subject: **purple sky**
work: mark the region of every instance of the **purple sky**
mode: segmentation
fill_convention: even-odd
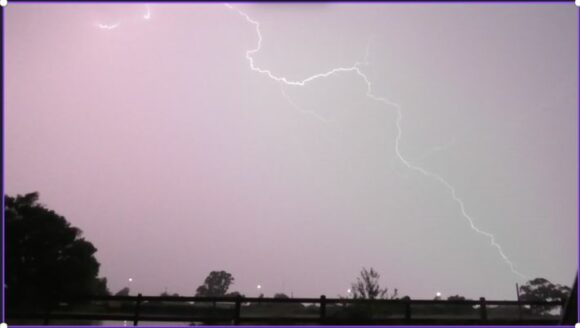
[[[257,48],[257,29],[240,14],[220,4],[82,4],[13,4],[6,8],[6,114],[6,192],[11,195],[39,190],[43,204],[65,216],[98,248],[97,258],[113,292],[127,285],[135,292],[158,294],[165,290],[191,296],[210,270],[229,270],[236,279],[232,289],[255,297],[258,283],[267,297],[281,291],[296,296],[343,295],[363,266],[376,268],[384,285],[416,298],[431,298],[437,293],[499,299],[514,299],[516,282],[524,281],[510,270],[488,238],[473,230],[447,188],[440,182],[406,166],[396,153],[397,110],[366,97],[367,84],[356,72],[342,72],[301,86],[285,86],[251,69],[245,51]],[[372,83],[374,96],[386,97],[401,106],[399,151],[408,162],[443,178],[456,189],[476,227],[492,234],[520,273],[545,279],[570,285],[577,269],[577,149],[578,9],[572,4],[238,4],[234,5],[260,24],[262,48],[252,55],[256,66],[293,81],[363,61],[368,45],[368,63],[360,68]],[[99,28],[99,23],[117,27],[112,29]]]

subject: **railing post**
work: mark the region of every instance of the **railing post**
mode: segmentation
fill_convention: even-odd
[[[522,321],[522,309],[520,296],[519,287],[518,283],[516,283],[516,291],[518,306],[518,320]]]
[[[325,295],[321,295],[320,300],[320,322],[323,323],[325,322],[326,318],[326,297]]]
[[[134,320],[133,321],[133,326],[137,326],[138,324],[140,313],[140,308],[142,300],[142,295],[140,292],[137,297],[135,308]]]
[[[405,306],[405,320],[409,322],[411,319],[411,301],[410,299],[406,299],[404,304]]]
[[[45,312],[44,316],[43,325],[49,325],[51,309],[50,301],[49,303],[47,300],[45,308]]]
[[[240,324],[241,308],[241,297],[242,296],[238,295],[235,302],[235,308],[234,321],[234,325],[238,325]]]
[[[480,308],[481,320],[485,322],[486,320],[487,322],[487,316],[486,301],[484,297],[480,297]]]

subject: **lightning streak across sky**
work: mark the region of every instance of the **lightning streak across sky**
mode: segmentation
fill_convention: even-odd
[[[472,230],[485,237],[490,241],[490,245],[497,249],[497,251],[503,260],[509,267],[511,272],[523,279],[529,278],[517,270],[514,264],[505,253],[501,245],[496,242],[494,235],[481,229],[476,226],[472,217],[468,214],[463,201],[457,194],[455,187],[439,175],[428,171],[421,167],[412,164],[401,154],[400,147],[402,132],[401,124],[403,116],[401,106],[398,104],[386,98],[373,94],[373,84],[365,73],[361,70],[361,66],[369,64],[365,62],[355,62],[354,66],[344,67],[338,67],[323,73],[316,74],[308,77],[302,80],[291,80],[283,76],[277,76],[270,70],[257,67],[252,56],[261,50],[262,42],[262,36],[259,22],[254,20],[247,14],[241,10],[229,4],[225,4],[226,7],[244,17],[246,21],[254,26],[258,39],[257,46],[253,49],[247,51],[245,56],[249,63],[251,70],[266,76],[282,85],[302,87],[313,81],[329,77],[342,73],[352,73],[357,75],[363,80],[366,85],[366,96],[374,101],[381,103],[396,110],[396,119],[395,123],[397,131],[395,141],[395,152],[400,162],[410,169],[435,180],[445,187],[450,194],[453,200],[458,206],[461,214],[468,222]],[[282,89],[284,95],[288,100],[289,98]],[[320,117],[318,119],[326,120]]]
[[[97,26],[98,28],[106,30],[112,30],[116,28],[120,25],[119,23],[111,24],[106,24],[98,23]]]
[[[413,161],[417,162],[420,162],[439,152],[443,151],[450,148],[455,145],[455,139],[453,139],[447,143],[446,144],[433,147],[425,152],[424,154],[418,157]]]
[[[120,23],[119,22],[112,24],[96,23],[96,25],[99,29],[108,30],[113,30],[119,27]],[[145,14],[141,17],[145,20],[150,20],[152,15],[151,8],[149,4],[145,4]]]
[[[146,20],[149,20],[151,17],[151,10],[149,5],[147,3],[146,5],[146,12],[144,16],[142,17]]]

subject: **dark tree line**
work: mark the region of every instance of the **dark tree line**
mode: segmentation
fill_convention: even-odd
[[[228,293],[229,288],[234,282],[234,277],[229,273],[225,271],[211,271],[205,279],[204,283],[197,288],[196,292],[196,296],[205,297],[223,297],[221,296],[230,297],[242,297],[245,296],[236,291]]]
[[[70,225],[66,219],[38,202],[39,196],[37,192],[24,195],[10,196],[5,196],[6,262],[6,283],[5,288],[7,300],[7,305],[11,307],[45,305],[59,298],[69,298],[84,295],[94,295],[109,294],[106,278],[98,278],[100,265],[94,255],[97,250],[93,244],[83,238],[81,230]]]
[[[8,307],[31,306],[44,306],[59,299],[73,298],[84,295],[109,295],[106,278],[98,277],[100,264],[95,257],[96,247],[82,237],[82,231],[70,225],[64,217],[47,208],[39,202],[39,194],[34,192],[14,197],[5,196],[6,276],[5,290]],[[353,299],[398,299],[398,289],[389,292],[389,288],[381,287],[379,283],[380,274],[372,268],[363,268],[351,287]],[[519,289],[521,301],[565,301],[570,294],[571,288],[553,283],[543,278],[537,278],[527,282]],[[235,283],[233,275],[225,271],[211,271],[196,291],[196,296],[212,297],[227,296],[243,296],[238,291],[229,292],[230,287]],[[546,314],[552,310],[548,307],[534,307],[531,311],[537,314]],[[466,300],[462,295],[448,296],[448,300]],[[123,288],[115,295],[129,295],[129,288]],[[288,295],[278,293],[274,298],[288,298]],[[407,295],[401,299],[410,299]],[[170,296],[166,293],[161,295]]]
[[[558,301],[565,302],[570,295],[571,291],[570,287],[552,283],[544,278],[536,278],[529,281],[524,285],[520,287],[520,300],[525,301]],[[549,306],[534,306],[529,309],[529,311],[535,314],[547,314],[554,308]]]

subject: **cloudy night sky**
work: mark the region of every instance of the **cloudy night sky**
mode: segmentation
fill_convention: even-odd
[[[529,278],[541,277],[570,286],[578,268],[578,91],[578,12],[574,4],[304,4],[179,4],[64,4],[10,3],[5,12],[5,100],[6,194],[11,195],[40,191],[40,202],[70,220],[98,250],[96,256],[113,292],[128,285],[133,293],[157,295],[165,290],[191,296],[211,270],[227,270],[236,278],[232,289],[256,297],[258,283],[267,297],[281,291],[294,297],[343,296],[363,267],[373,267],[381,274],[381,283],[413,298],[431,298],[437,293],[494,299],[515,299],[515,284],[527,281],[512,271],[488,236],[474,230],[446,183],[452,187],[477,229],[492,234],[515,269]],[[357,70],[336,72],[299,86],[275,80],[297,81],[338,68],[351,68],[358,62]],[[372,96],[385,98],[401,107],[376,101]],[[367,80],[373,88],[369,98]]]

